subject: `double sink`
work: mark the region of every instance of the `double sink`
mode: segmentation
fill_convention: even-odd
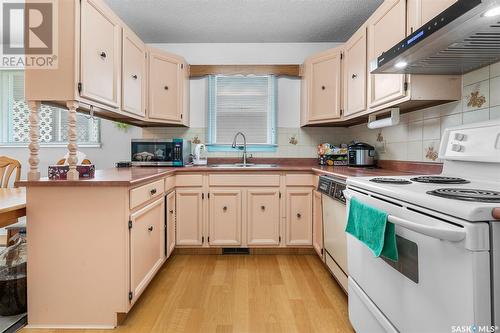
[[[210,167],[215,168],[275,168],[279,166],[276,164],[264,164],[244,163],[234,163],[232,164],[216,164],[210,165]]]

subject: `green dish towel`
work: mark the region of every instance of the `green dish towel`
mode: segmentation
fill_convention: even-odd
[[[345,231],[355,237],[367,246],[373,253],[375,257],[383,256],[393,261],[398,261],[398,254],[396,242],[395,225],[387,221],[387,213],[361,202],[355,198],[351,198],[350,202],[348,219]]]

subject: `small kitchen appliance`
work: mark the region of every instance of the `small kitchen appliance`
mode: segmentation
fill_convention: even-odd
[[[133,139],[131,142],[131,162],[132,166],[183,166],[191,163],[191,142],[186,140],[173,138],[175,139]]]
[[[194,151],[193,160],[193,165],[207,165],[207,150],[205,145],[203,144],[196,144]]]
[[[361,142],[352,144],[348,146],[348,162],[349,166],[362,167],[371,167],[375,166],[375,148],[368,144]]]
[[[387,213],[387,220],[395,225],[399,260],[395,263],[383,257],[376,258],[367,247],[354,237],[347,235],[347,250],[349,305],[349,318],[356,332],[423,332],[472,331],[486,331],[500,324],[500,119],[446,129],[443,135],[438,156],[444,161],[442,174],[438,175],[349,178],[344,192],[348,208],[352,198]]]

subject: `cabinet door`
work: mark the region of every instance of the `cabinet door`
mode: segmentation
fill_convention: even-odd
[[[209,203],[209,236],[208,241],[211,246],[230,246],[241,245],[241,190],[229,189],[210,190]]]
[[[308,120],[313,122],[318,121],[325,121],[337,119],[341,116],[341,89],[341,54],[340,49],[335,49],[328,53],[328,54],[312,59],[309,65],[310,69],[308,72],[310,76],[309,82],[308,115]]]
[[[119,107],[119,102],[121,62],[121,50],[120,46],[121,36],[121,27],[119,26],[118,19],[107,7],[102,5],[100,0],[81,0],[81,45],[80,49],[81,55],[80,71],[81,77],[81,96],[114,107]]]
[[[287,207],[286,214],[286,244],[291,246],[298,245],[312,245],[312,190],[309,188],[299,188],[297,189],[287,189],[286,202]]]
[[[344,94],[344,115],[346,116],[366,110],[367,106],[366,99],[366,94],[367,88],[366,84],[367,80],[367,43],[366,28],[363,28],[349,40],[345,47],[344,54],[344,84],[343,88]]]
[[[135,301],[146,287],[164,260],[164,237],[165,233],[164,227],[165,223],[164,206],[164,199],[163,197],[131,215],[130,219],[131,223],[130,234],[130,275],[132,298],[131,302]]]
[[[369,21],[368,28],[369,61],[373,61],[384,52],[388,50],[406,37],[406,0],[393,0],[384,2],[374,15]],[[399,99],[406,96],[405,85],[405,74],[371,74],[369,83],[370,107],[376,107]]]
[[[202,188],[198,189],[180,189],[176,190],[176,245],[180,246],[184,245],[193,246],[200,246],[203,244],[202,237],[203,214],[202,197]]]
[[[458,0],[408,0],[407,4],[408,18],[408,33],[410,34],[419,28],[424,24],[428,22],[449,7],[454,4]]]
[[[176,231],[176,195],[174,190],[167,195],[166,200],[167,208],[166,224],[167,232],[166,253],[167,259],[171,255],[175,248],[175,244],[176,238],[175,239]]]
[[[315,190],[313,193],[313,246],[319,256],[323,259],[323,225],[322,202],[322,194]]]
[[[149,70],[149,118],[153,119],[162,120],[173,122],[181,122],[182,82],[182,70],[184,65],[177,59],[166,55],[157,51],[150,51]]]
[[[145,117],[146,101],[146,48],[143,42],[129,30],[125,28],[123,29],[122,50],[123,54],[122,59],[122,110],[141,117]]]
[[[272,188],[268,189],[263,188],[261,189],[249,189],[247,192],[247,213],[248,217],[247,222],[247,244],[250,246],[275,246],[280,245],[280,206],[279,189]]]

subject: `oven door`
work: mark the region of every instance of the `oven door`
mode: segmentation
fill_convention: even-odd
[[[357,239],[349,234],[347,238],[348,258],[348,271],[358,294],[364,292],[366,301],[349,304],[350,319],[353,326],[358,332],[367,328],[362,319],[360,304],[372,303],[362,310],[374,312],[369,309],[380,311],[372,318],[386,318],[400,332],[451,332],[454,326],[491,325],[489,252],[487,241],[482,250],[472,251],[466,248],[467,237],[487,232],[489,226],[485,223],[471,223],[451,224],[427,214],[420,213],[417,207],[403,204],[392,199],[376,197],[349,189],[345,192],[348,206],[352,197],[388,213],[389,221],[393,221],[396,226],[397,243],[399,255],[398,263],[387,259],[374,257],[371,251]],[[387,329],[374,329],[372,331],[387,331]],[[387,327],[387,323],[381,323],[380,327]],[[351,296],[351,283],[348,290]]]
[[[162,163],[171,162],[173,161],[173,148],[174,146],[172,142],[162,141],[141,141],[132,141],[131,148],[131,158],[132,162]]]

